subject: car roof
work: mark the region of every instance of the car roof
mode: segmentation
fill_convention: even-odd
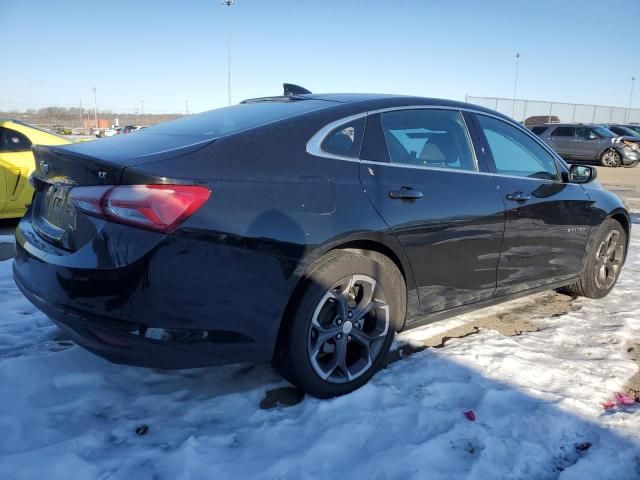
[[[488,108],[473,104],[457,101],[437,98],[403,95],[366,93],[320,93],[316,94],[307,94],[280,96],[263,97],[244,100],[242,103],[267,102],[282,102],[312,100],[316,100],[330,102],[340,105],[357,104],[361,106],[363,110],[367,109],[372,110],[397,107],[418,105],[439,106],[473,110],[487,113],[498,116],[513,122],[516,122],[507,116]]]

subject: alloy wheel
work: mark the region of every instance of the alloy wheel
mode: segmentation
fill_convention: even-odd
[[[323,380],[333,383],[344,383],[352,381],[368,371],[379,357],[389,330],[389,306],[382,289],[374,279],[366,275],[351,275],[340,280],[327,290],[315,308],[308,335],[308,351],[309,359],[314,370]]]
[[[620,157],[618,153],[614,150],[610,149],[605,152],[602,156],[602,165],[609,167],[618,167],[620,163]]]
[[[597,287],[604,290],[608,290],[615,282],[622,264],[624,256],[624,245],[620,243],[620,232],[612,229],[601,243],[596,253],[596,269],[595,282]]]

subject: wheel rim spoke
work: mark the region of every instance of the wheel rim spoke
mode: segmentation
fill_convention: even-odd
[[[336,372],[337,368],[341,370],[342,374],[348,377],[349,375],[348,369],[346,365],[346,359],[347,343],[344,337],[341,340],[336,342],[336,348],[330,360],[323,371],[321,377],[326,380],[329,376]]]
[[[316,357],[320,351],[328,341],[334,338],[341,330],[340,328],[328,329],[324,329],[321,327],[316,326],[317,336],[315,339],[315,345],[312,350],[311,355],[314,357]]]
[[[619,236],[618,232],[615,232],[615,231],[610,234],[608,244],[607,250],[606,252],[607,256],[611,256],[615,251],[617,246],[618,234]]]
[[[387,305],[386,303],[378,300],[373,300],[363,307],[353,311],[352,318],[354,322],[358,321],[364,318],[368,314],[376,309],[381,308]]]

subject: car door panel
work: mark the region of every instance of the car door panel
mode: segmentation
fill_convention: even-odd
[[[381,161],[368,161],[364,158],[361,168],[361,180],[368,198],[399,240],[411,262],[421,306],[424,313],[432,313],[490,298],[496,288],[496,272],[504,229],[504,207],[492,176],[476,172],[417,165],[402,165]],[[380,127],[375,125],[380,119],[370,118],[367,123],[365,145],[370,142],[371,132]],[[397,198],[403,191],[409,198]]]
[[[550,134],[548,142],[557,153],[564,158],[570,158],[574,155],[573,144],[573,140],[572,127],[556,127]],[[558,134],[562,131],[562,135]]]
[[[574,148],[575,157],[584,160],[589,160],[593,161],[598,159],[599,152],[602,150],[603,144],[603,140],[592,133],[590,127],[575,127]]]
[[[590,201],[584,189],[579,185],[551,181],[497,176],[496,180],[504,196],[506,216],[505,234],[499,266],[496,295],[508,294],[541,286],[574,277],[579,270],[589,232],[589,222],[586,213]],[[507,196],[511,192],[522,192],[527,200],[510,200]]]
[[[501,193],[505,208],[506,225],[502,250],[498,268],[496,296],[514,293],[575,277],[579,271],[589,233],[590,215],[590,200],[581,185],[565,183],[558,171],[559,163],[534,137],[500,119],[482,115],[475,115],[483,134],[481,141],[485,143],[488,159],[496,173],[495,180]]]
[[[5,162],[3,158],[3,154],[0,152],[0,213],[1,215],[4,211],[7,201],[6,176]]]
[[[28,182],[29,173],[34,170],[34,163],[33,154],[29,151],[25,152],[6,152],[0,153],[0,163],[4,172],[4,187],[5,211],[23,211],[31,201],[33,191]]]

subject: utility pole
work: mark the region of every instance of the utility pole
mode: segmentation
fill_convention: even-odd
[[[634,86],[635,80],[635,76],[631,76],[631,89],[630,93],[629,104],[627,112],[627,117],[626,121],[629,121],[631,112],[633,96]]]
[[[81,128],[83,128],[83,112],[82,105],[82,101],[80,98],[79,105],[79,121],[80,119],[79,126]]]
[[[517,92],[518,73],[519,67],[519,61],[521,57],[521,55],[518,51],[515,56],[516,60],[515,78],[514,87],[513,99],[512,114],[512,118],[514,117],[515,113],[516,96]]]
[[[189,113],[188,100],[185,100],[185,106],[186,114],[188,117]]]
[[[226,10],[226,22],[227,44],[227,81],[228,105],[230,106],[232,102],[231,95],[231,37],[230,14],[230,7],[235,4],[235,0],[221,0],[221,4],[227,7]]]
[[[94,85],[93,89],[94,99],[94,111],[95,127],[97,130],[98,126],[97,107],[97,99],[96,92],[96,88]]]
[[[140,102],[141,106],[141,110],[140,115],[143,116],[144,116],[144,100],[141,100]],[[144,119],[143,120],[144,122]]]

